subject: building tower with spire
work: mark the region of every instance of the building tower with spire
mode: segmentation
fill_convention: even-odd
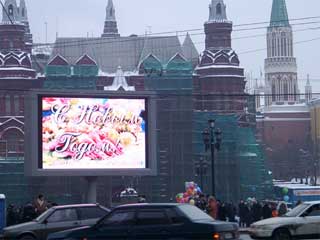
[[[103,38],[107,37],[112,38],[120,37],[120,35],[118,32],[117,23],[115,13],[115,8],[113,2],[113,0],[108,0],[108,4],[106,10],[106,17],[104,27],[104,31],[102,35]]]
[[[211,106],[204,106],[204,104],[195,104],[195,107],[199,110],[218,110],[222,112],[242,113],[244,109],[244,101],[243,97],[245,89],[245,82],[244,69],[239,66],[240,62],[237,54],[232,48],[231,44],[232,22],[227,19],[226,6],[223,0],[212,0],[208,10],[210,10],[209,19],[204,25],[206,37],[205,44],[205,49],[200,56],[198,65],[195,70],[194,91],[204,94],[210,94],[217,95],[215,101],[211,101]],[[218,95],[233,95],[239,97],[227,97],[225,100]]]
[[[308,73],[307,78],[307,82],[305,88],[305,99],[306,103],[309,103],[312,99],[313,98],[312,93],[312,87],[310,83],[310,78]]]
[[[288,14],[285,0],[273,0],[272,10],[270,24],[267,30],[267,59],[265,59],[265,71],[266,87],[270,89],[271,95],[266,102],[267,105],[278,103],[294,103],[299,102],[299,92],[297,76],[297,65],[293,50],[293,37],[292,28],[289,22]]]
[[[24,31],[24,39],[17,39],[11,43],[15,45],[20,44],[26,45],[22,48],[29,52],[31,52],[33,42],[32,37],[30,30],[28,18],[26,5],[25,0],[20,0],[20,4],[18,7],[16,0],[5,0],[4,7],[2,13],[2,21],[1,26],[2,24],[1,31],[7,30],[2,34],[16,35],[19,32]],[[8,42],[9,39],[13,39],[12,36],[3,35],[0,38],[4,40],[4,43]]]
[[[26,5],[25,0],[20,0],[19,11],[19,18],[21,22],[25,25],[25,40],[27,44],[31,44],[33,43],[32,36],[31,31],[30,33],[30,28],[28,18],[27,9]]]
[[[3,20],[0,24],[0,64],[1,62],[0,71],[0,79],[5,78],[28,78],[32,79],[35,78],[36,74],[32,67],[30,55],[32,47],[32,43],[26,41],[26,27],[22,20],[20,16],[20,12],[15,0],[6,0],[4,5],[3,14]],[[25,10],[25,4],[23,0],[22,0],[24,8]],[[24,21],[28,19],[25,17]],[[9,82],[5,83],[9,85]]]
[[[209,6],[209,20],[205,23],[206,45],[206,49],[211,48],[218,48],[231,49],[231,42],[232,22],[227,20],[226,7],[223,0],[212,0],[212,2]]]
[[[3,15],[2,22],[5,23],[19,22],[20,20],[19,8],[18,8],[16,0],[6,0],[4,4],[3,13]]]

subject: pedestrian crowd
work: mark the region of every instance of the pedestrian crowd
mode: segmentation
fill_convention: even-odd
[[[216,199],[212,196],[205,196],[204,194],[200,194],[198,198],[195,199],[190,203],[195,205],[201,209],[206,212],[212,217],[217,220],[233,222],[238,222],[240,227],[244,228],[248,227],[253,223],[261,220],[285,215],[288,211],[286,203],[280,202],[264,201],[260,202],[254,199],[254,198],[247,201],[242,200],[236,205],[231,202],[227,203]]]
[[[214,219],[223,221],[238,222],[240,227],[244,228],[248,227],[253,223],[261,220],[285,215],[288,211],[287,206],[283,201],[279,203],[270,201],[264,201],[260,202],[253,198],[246,201],[241,200],[237,205],[231,202],[225,202],[218,200],[214,197],[209,195],[199,194],[196,197],[189,199],[189,203],[196,206],[207,213]],[[9,226],[30,221],[38,217],[48,209],[54,206],[57,206],[57,204],[46,200],[41,193],[33,202],[34,203],[29,202],[22,206],[15,206],[10,204],[7,209],[7,226]],[[146,196],[140,194],[137,202],[142,203],[146,202]],[[297,205],[301,203],[300,200]]]
[[[10,204],[7,208],[7,216],[6,220],[7,226],[9,226],[30,221],[31,221],[39,216],[43,213],[48,209],[52,207],[57,205],[56,203],[45,200],[44,196],[40,193],[39,195],[33,202],[29,202],[24,205],[20,206],[16,206],[12,204]]]

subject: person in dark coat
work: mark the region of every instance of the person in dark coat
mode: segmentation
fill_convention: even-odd
[[[13,204],[10,204],[7,209],[6,223],[8,227],[9,226],[14,225],[19,223],[18,215],[15,207]]]
[[[261,220],[262,216],[262,208],[260,204],[261,203],[255,202],[254,201],[252,208],[252,212],[253,222],[256,222]]]
[[[272,212],[271,208],[268,203],[265,203],[262,209],[262,215],[263,219],[273,218],[272,217]]]
[[[204,194],[200,194],[199,197],[196,202],[196,206],[202,210],[204,211],[206,210],[207,202],[206,198]]]
[[[31,221],[37,217],[37,215],[33,206],[31,203],[28,203],[24,206],[23,211],[22,218],[22,222],[27,222]]]
[[[225,204],[225,203],[222,202],[222,204],[219,200],[220,203],[218,207],[218,219],[222,221],[226,221],[227,219],[227,208]]]
[[[242,200],[241,200],[238,206],[238,213],[240,220],[240,227],[246,227],[246,223],[245,218],[247,214],[248,210],[248,209],[244,201]]]
[[[231,222],[236,222],[235,216],[236,214],[235,205],[234,207],[233,203],[229,203],[227,206],[227,213],[228,221]]]
[[[249,227],[252,223],[253,222],[252,218],[253,220],[252,213],[252,208],[249,203],[246,203],[245,214],[245,220],[246,226],[244,227]]]

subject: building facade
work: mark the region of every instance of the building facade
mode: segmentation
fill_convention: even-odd
[[[23,173],[24,157],[23,151],[24,119],[24,107],[23,102],[24,92],[30,89],[44,89],[58,91],[73,89],[80,90],[131,91],[151,91],[156,94],[157,108],[158,150],[157,154],[158,172],[157,177],[100,177],[98,184],[98,202],[108,205],[113,198],[116,202],[118,193],[127,187],[134,187],[138,192],[147,196],[148,201],[161,202],[174,200],[177,193],[184,191],[184,185],[186,181],[200,180],[197,174],[197,160],[204,157],[209,164],[209,155],[203,152],[204,147],[201,138],[201,132],[207,125],[208,118],[216,118],[218,127],[222,128],[225,137],[222,146],[222,151],[218,153],[217,174],[218,194],[222,200],[235,201],[239,199],[254,195],[262,198],[268,180],[264,166],[264,156],[255,138],[254,101],[244,94],[245,84],[244,70],[240,65],[239,58],[231,46],[232,22],[227,19],[224,0],[211,0],[209,19],[204,25],[206,36],[206,48],[198,59],[199,55],[188,33],[182,45],[177,36],[142,36],[132,35],[128,37],[119,36],[113,0],[108,0],[103,35],[99,38],[57,38],[49,58],[43,53],[38,52],[38,47],[33,47],[31,52],[29,29],[26,6],[23,0],[18,8],[15,0],[5,0],[9,16],[5,13],[4,20],[0,28],[0,50],[4,49],[5,53],[0,52],[0,81],[2,92],[0,132],[1,154],[0,166],[7,170],[0,172],[3,176],[7,174],[3,182],[3,190],[13,202],[20,203],[29,200],[40,192],[45,194],[51,200],[61,203],[80,202],[84,200],[83,190],[73,186],[85,186],[85,179],[70,177],[56,177],[26,178]],[[204,177],[203,189],[210,194],[210,174],[209,170]],[[248,178],[244,170],[254,166],[257,174]],[[4,184],[11,181],[16,188]],[[8,129],[16,131],[7,134]],[[12,194],[20,191],[25,194]],[[13,26],[10,20],[15,20]]]
[[[273,0],[270,24],[267,30],[267,59],[265,59],[265,84],[264,89],[255,89],[263,93],[265,102],[264,107],[260,105],[258,110],[260,114],[257,119],[257,125],[260,139],[264,145],[264,149],[267,156],[267,165],[272,172],[274,179],[280,179],[289,180],[307,175],[308,167],[304,162],[305,161],[304,152],[310,152],[309,144],[310,138],[310,114],[309,109],[306,103],[312,98],[312,90],[309,80],[307,83],[305,101],[300,98],[300,92],[298,86],[296,57],[294,57],[293,38],[292,28],[290,24],[285,0]]]
[[[5,4],[3,20],[0,24],[0,119],[0,188],[3,193],[6,193],[10,200],[14,202],[18,202],[22,199],[27,199],[30,197],[28,189],[29,179],[24,178],[24,148],[25,144],[24,139],[24,113],[25,109],[24,102],[25,93],[31,89],[40,88],[40,83],[36,76],[36,71],[31,68],[31,58],[30,54],[31,50],[30,39],[26,39],[28,29],[27,22],[26,11],[23,11],[25,4],[23,0],[20,3],[20,8],[17,7],[16,1],[8,0]],[[25,15],[21,22],[22,13]]]

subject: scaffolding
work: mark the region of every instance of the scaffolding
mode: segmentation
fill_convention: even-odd
[[[193,84],[192,79],[193,68],[191,63],[185,59],[180,54],[176,54],[167,62],[161,62],[156,56],[150,55],[140,64],[140,71],[145,72],[145,89],[156,93],[157,105],[157,135],[158,139],[157,143],[158,151],[158,176],[154,177],[147,177],[148,181],[144,181],[144,184],[140,185],[141,192],[154,202],[163,202],[174,201],[176,194],[182,191],[185,181],[192,181],[194,177],[194,170],[192,158],[192,87]]]
[[[96,84],[98,77],[98,67],[94,65],[80,65],[70,66],[72,65],[62,66],[48,65],[46,68],[46,77],[43,88],[48,89],[88,89],[86,90],[92,89],[92,90],[96,89]]]
[[[271,196],[272,186],[272,179],[265,167],[265,157],[260,144],[257,143],[255,135],[255,127],[248,125],[240,124],[239,117],[235,114],[224,115],[211,112],[195,111],[193,123],[193,140],[194,160],[205,157],[210,166],[211,162],[211,158],[210,153],[204,151],[204,145],[201,132],[208,127],[208,119],[216,119],[216,127],[221,129],[223,133],[222,144],[220,150],[216,154],[215,168],[216,180],[217,198],[226,201],[236,201],[250,197],[254,197],[258,199],[263,199]],[[206,181],[209,186],[201,186],[205,189],[212,190],[211,181]],[[205,176],[211,180],[211,172]]]
[[[139,193],[147,196],[148,201],[159,202],[166,202],[174,199],[176,194],[183,191],[184,183],[189,181],[200,182],[195,170],[197,161],[201,158],[210,163],[210,154],[204,151],[204,145],[201,132],[208,127],[208,119],[216,119],[216,124],[223,132],[223,138],[221,149],[216,155],[216,180],[217,197],[222,200],[235,202],[242,198],[253,197],[261,199],[271,196],[272,182],[264,163],[264,153],[256,138],[254,103],[244,95],[232,97],[215,95],[210,96],[195,94],[193,90],[193,71],[192,64],[184,59],[180,54],[176,54],[166,62],[162,62],[153,55],[149,55],[139,66],[139,73],[145,75],[144,81],[145,90],[154,92],[157,103],[157,153],[158,173],[157,177],[141,177],[133,186]],[[4,173],[1,177],[4,183],[10,181],[16,186],[14,194],[0,182],[1,189],[6,189],[10,196],[20,196],[19,199],[12,199],[13,203],[28,199],[47,189],[51,191],[50,199],[60,203],[81,202],[82,198],[81,192],[72,186],[79,185],[79,179],[67,177],[55,178],[41,178],[33,180],[28,179],[23,176],[23,160],[17,163],[7,164],[6,168],[17,165],[17,168],[1,172],[16,173],[16,175],[12,174],[10,180]],[[99,71],[94,67],[78,69],[65,66],[61,68],[54,66],[48,66],[44,89],[82,89],[86,90],[95,89]],[[99,181],[98,200],[102,203],[101,199],[106,198],[106,188],[121,189],[125,184],[124,178],[120,177],[101,177]],[[229,109],[233,109],[233,103],[239,109],[246,105],[248,113],[241,111],[245,115],[240,117],[238,113],[228,114]],[[202,188],[205,192],[210,193],[210,171],[207,171]],[[206,110],[213,106],[222,109],[221,111]]]

